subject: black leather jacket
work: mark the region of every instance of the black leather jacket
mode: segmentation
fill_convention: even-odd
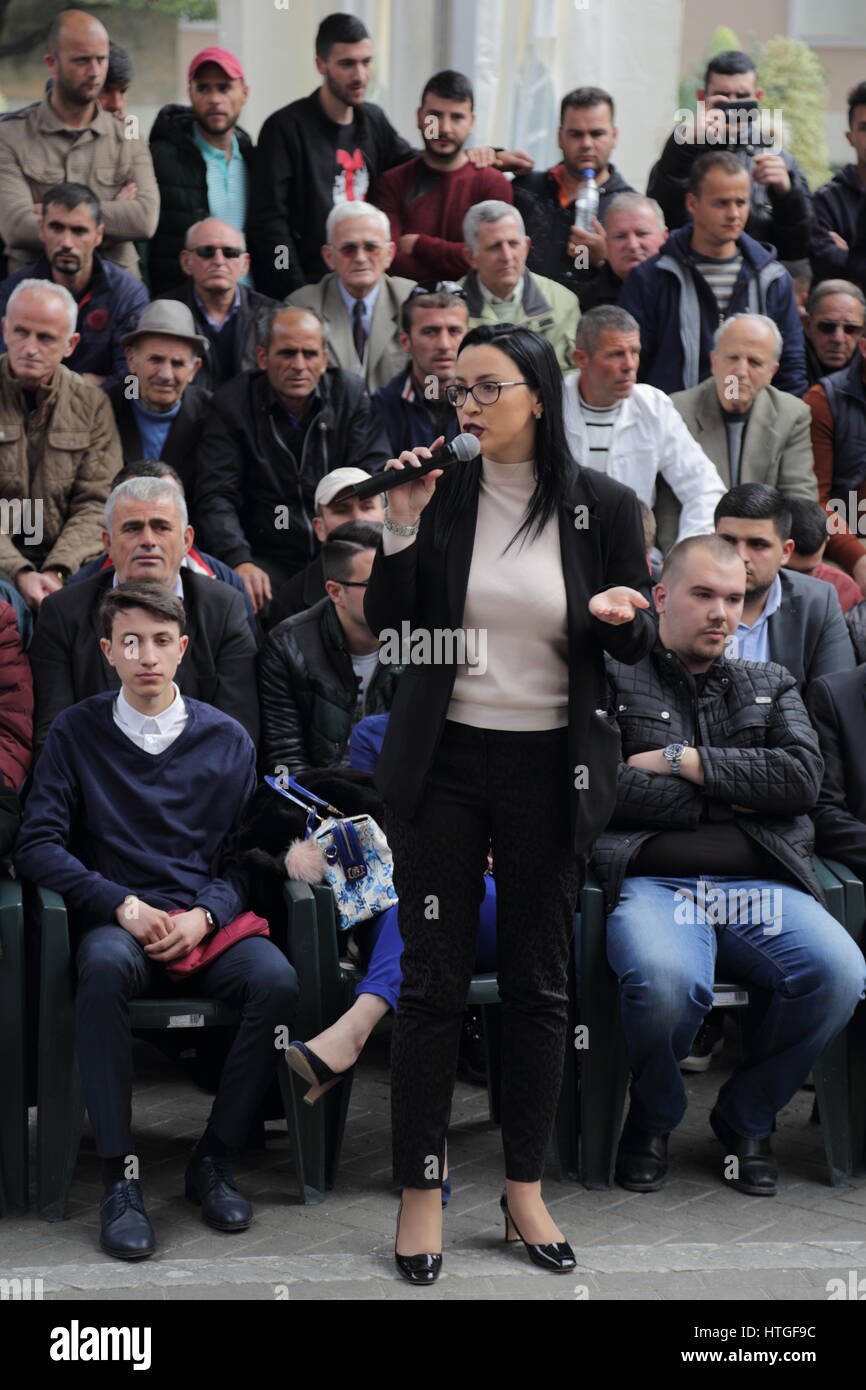
[[[767,878],[774,878],[774,861],[781,864],[803,889],[823,903],[824,898],[810,861],[815,837],[809,812],[817,800],[824,768],[818,741],[792,676],[781,665],[720,658],[711,667],[699,694],[694,678],[677,656],[658,643],[650,655],[632,667],[609,660],[610,720],[618,726],[622,740],[616,807],[608,826],[595,842],[591,863],[605,886],[609,910],[616,904],[629,863],[644,842],[659,831],[695,831],[701,819],[732,820],[767,852]],[[657,774],[626,765],[634,753],[660,748],[679,741],[699,749],[705,777],[703,787],[680,777]],[[745,812],[731,810],[733,805],[748,808]]]

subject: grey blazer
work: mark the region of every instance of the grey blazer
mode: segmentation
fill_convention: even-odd
[[[287,297],[286,305],[313,308],[325,322],[325,335],[330,357],[329,365],[339,367],[364,378],[368,392],[373,392],[386,384],[406,366],[408,360],[398,341],[400,308],[416,283],[401,277],[383,276],[381,289],[373,311],[371,329],[366,346],[363,364],[359,359],[355,348],[350,317],[338,287],[336,272],[331,272],[316,284],[303,286]]]
[[[836,591],[832,584],[783,567],[778,571],[783,591],[780,607],[768,620],[770,659],[786,667],[796,680],[801,696],[806,686],[817,678],[834,672],[852,670],[856,664],[854,653]]]
[[[778,488],[784,495],[818,499],[810,432],[811,412],[805,401],[769,385],[758,393],[744,434],[739,471],[739,483],[765,482]],[[714,465],[728,488],[732,485],[728,456],[727,436],[713,378],[709,377],[695,387],[672,394],[671,400],[692,435]],[[660,480],[655,510],[659,546],[664,552],[676,539],[679,515],[679,504],[670,489]]]

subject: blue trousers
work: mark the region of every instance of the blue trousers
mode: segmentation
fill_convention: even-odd
[[[299,990],[296,972],[279,949],[268,938],[252,937],[239,941],[181,985],[171,982],[162,967],[151,961],[137,941],[120,925],[105,925],[86,932],[77,949],[76,1047],[84,1094],[100,1157],[119,1157],[134,1152],[131,1131],[132,1059],[128,1001],[146,994],[169,997],[173,994],[222,1000],[238,1009],[241,1016],[222,1074],[209,1121],[218,1137],[230,1148],[242,1147],[282,1054],[275,1047],[275,1028],[290,1025],[297,1003]]]
[[[392,1010],[396,1010],[402,978],[400,961],[403,950],[403,944],[399,929],[399,907],[393,907],[380,914],[369,926],[366,945],[371,952],[364,979],[356,986],[355,995],[372,994],[383,998]],[[496,970],[496,892],[494,879],[489,875],[484,877],[485,896],[480,906],[479,927],[475,966],[476,973],[484,973]]]
[[[847,1023],[864,991],[866,968],[862,954],[844,928],[810,895],[788,884],[719,876],[708,878],[626,877],[619,902],[607,919],[607,954],[620,982],[621,1010],[632,1072],[631,1119],[647,1133],[662,1134],[672,1131],[684,1116],[687,1102],[679,1061],[687,1055],[702,1020],[712,1004],[714,978],[719,975],[766,990],[770,1001],[743,1060],[719,1092],[717,1109],[732,1130],[747,1138],[768,1137],[776,1115],[802,1084],[815,1061]]]

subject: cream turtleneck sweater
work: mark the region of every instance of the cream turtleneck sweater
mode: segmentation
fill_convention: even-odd
[[[568,725],[567,603],[561,559],[558,517],[555,512],[540,535],[525,533],[505,551],[524,516],[535,484],[534,463],[504,464],[483,459],[474,545],[463,616],[467,661],[458,667],[447,718],[455,722],[504,731],[541,731]]]

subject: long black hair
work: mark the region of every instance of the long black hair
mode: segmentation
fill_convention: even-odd
[[[576,467],[567,443],[563,419],[561,367],[553,349],[545,337],[523,325],[502,323],[494,325],[480,325],[470,330],[461,342],[460,352],[469,347],[484,345],[496,347],[512,360],[521,378],[539,394],[543,412],[537,423],[534,455],[536,482],[525,516],[513,540],[534,530],[536,535],[542,531],[557,507],[567,495]],[[434,537],[437,548],[447,545],[458,514],[465,508],[479,474],[480,462],[474,466],[455,469],[446,475],[449,485],[443,489],[436,515]]]

